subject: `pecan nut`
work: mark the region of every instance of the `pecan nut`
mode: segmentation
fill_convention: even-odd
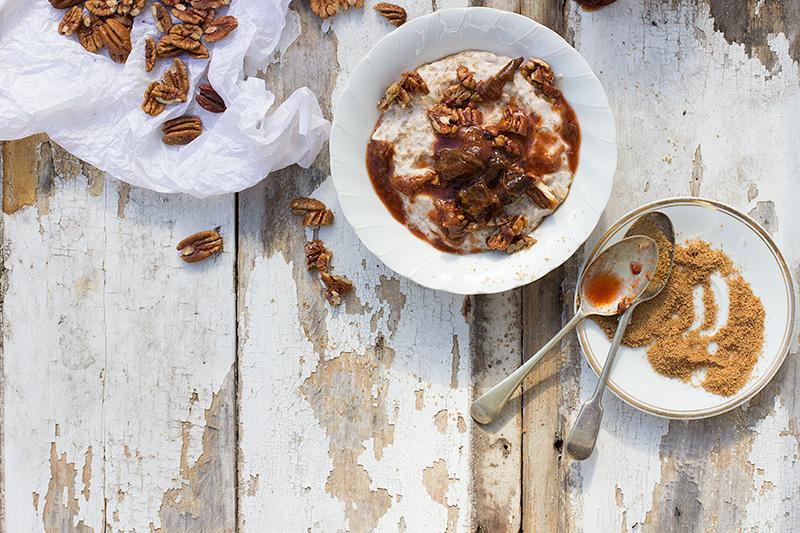
[[[144,101],[142,105],[142,108],[145,113],[151,116],[158,116],[165,108],[166,105],[156,100],[156,90],[162,82],[157,81],[153,81],[147,88],[144,94]]]
[[[100,21],[90,23],[88,26],[86,23],[86,18],[84,22],[77,30],[78,39],[81,45],[88,51],[93,53],[97,52],[103,48],[104,44],[99,31]]]
[[[537,181],[525,191],[526,193],[533,202],[536,205],[541,208],[551,210],[558,206],[558,200],[553,190],[548,185],[541,181]]]
[[[486,245],[490,248],[496,250],[507,250],[522,233],[527,225],[529,219],[524,215],[509,216],[511,217],[503,216],[498,218],[495,223],[498,227],[498,231],[486,239]]]
[[[83,23],[83,10],[78,6],[72,6],[64,15],[58,27],[58,32],[62,35],[69,36],[76,32]]]
[[[108,49],[112,60],[119,63],[124,63],[131,51],[131,29],[115,19],[110,18],[105,20],[99,25],[98,30],[103,43]]]
[[[458,65],[456,71],[457,78],[460,84],[467,89],[471,90],[475,90],[477,86],[477,83],[474,78],[474,74],[467,67],[463,65]]]
[[[217,9],[226,6],[230,4],[230,0],[191,0],[190,3],[193,8],[198,9],[204,10],[211,9]]]
[[[349,9],[350,7],[361,8],[363,7],[363,0],[311,0],[310,3],[312,11],[318,16],[323,19],[326,19],[335,15],[339,12]]]
[[[168,33],[173,25],[172,18],[164,5],[160,3],[152,3],[151,10],[155,25],[158,30],[163,33]]]
[[[427,115],[433,129],[439,134],[447,136],[453,135],[459,130],[459,116],[455,109],[450,108],[441,104],[436,104],[427,110]]]
[[[187,53],[198,50],[203,44],[198,40],[194,39],[190,36],[186,37],[176,34],[170,33],[160,38],[157,48],[159,56],[165,57],[169,54],[173,56],[176,49],[178,53],[187,52]],[[180,24],[173,27],[171,32],[184,24]]]
[[[429,94],[429,89],[426,83],[419,73],[415,71],[407,71],[402,74],[399,82],[391,84],[387,89],[383,98],[379,103],[378,108],[382,111],[388,110],[392,103],[398,101],[402,107],[406,107],[411,100],[411,95],[416,94]]]
[[[216,42],[222,39],[232,32],[238,26],[238,22],[236,18],[232,16],[221,16],[210,23],[204,30],[204,37],[207,42]]]
[[[203,83],[198,85],[198,92],[195,98],[198,104],[209,112],[216,113],[221,113],[226,110],[226,106],[221,96],[215,91],[211,85],[207,83]]]
[[[317,239],[307,243],[304,248],[306,257],[307,267],[308,270],[317,270],[320,272],[327,272],[332,256],[332,252],[324,246],[323,241]]]
[[[407,14],[405,9],[401,6],[389,3],[382,2],[375,5],[374,8],[380,15],[388,20],[392,24],[397,27],[398,27],[405,23],[407,19]]]
[[[334,219],[334,213],[330,210],[326,209],[319,211],[312,211],[304,215],[303,221],[303,225],[309,227],[318,227],[332,224]]]
[[[493,145],[505,151],[510,154],[518,156],[521,154],[521,147],[519,143],[506,136],[501,134],[496,136],[493,140]]]
[[[203,36],[203,29],[198,25],[187,23],[182,23],[175,25],[169,30],[168,35],[173,36],[177,39],[187,39],[193,41],[199,41]],[[193,44],[188,45],[193,47]]]
[[[155,66],[157,59],[156,44],[153,38],[149,36],[145,38],[145,69],[147,72],[151,72]]]
[[[165,122],[162,126],[162,141],[168,145],[184,145],[188,144],[198,137],[202,132],[202,122],[199,118],[190,116],[182,116]]]
[[[219,233],[219,228],[203,231],[196,233],[185,238],[179,242],[176,248],[181,252],[181,259],[187,263],[191,263],[201,261],[223,250],[223,239]]]
[[[331,305],[336,306],[341,304],[343,296],[352,291],[353,287],[352,282],[345,277],[331,274],[328,272],[321,272],[320,277],[326,288],[326,298]]]
[[[537,242],[536,239],[528,235],[519,235],[514,237],[509,245],[505,249],[506,253],[512,254],[531,247]]]
[[[117,3],[113,0],[109,1],[107,0],[87,0],[84,5],[87,10],[93,15],[100,17],[109,17],[113,15],[117,12]]]
[[[186,102],[190,84],[186,65],[181,59],[175,58],[172,65],[164,72],[163,77],[164,83],[175,87],[179,92],[180,97],[179,102]]]
[[[481,125],[482,121],[482,114],[480,110],[469,105],[468,107],[455,109],[458,117],[457,125],[464,127]]]
[[[550,66],[544,61],[538,58],[531,58],[527,63],[520,68],[521,73],[527,81],[546,96],[552,98],[557,98],[562,93],[554,84],[554,74]]]
[[[528,135],[529,121],[527,114],[522,110],[515,108],[511,106],[507,106],[503,111],[502,117],[497,126],[497,131],[519,135],[524,137]]]

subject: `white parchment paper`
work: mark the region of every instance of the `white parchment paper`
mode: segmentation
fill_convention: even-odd
[[[69,152],[124,182],[162,192],[182,192],[201,197],[238,191],[253,185],[273,171],[295,163],[308,168],[329,136],[330,124],[325,120],[313,92],[300,87],[278,106],[262,80],[251,76],[267,66],[278,46],[286,21],[289,0],[233,0],[226,13],[239,19],[237,29],[220,42],[210,43],[211,61],[183,57],[191,75],[190,97],[205,76],[225,101],[228,109],[222,114],[208,113],[193,101],[168,107],[159,117],[149,117],[141,109],[144,91],[171,63],[171,59],[161,59],[150,74],[144,70],[144,37],[159,37],[148,7],[135,21],[132,33],[133,50],[125,65],[113,63],[105,50],[95,55],[84,50],[75,37],[60,36],[56,30],[64,11],[55,9],[45,0],[0,0],[0,139],[11,140],[43,131]],[[164,121],[186,114],[198,115],[204,122],[204,133],[189,145],[176,147],[162,144],[160,126]]]

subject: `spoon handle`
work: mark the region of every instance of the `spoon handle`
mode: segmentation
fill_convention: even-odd
[[[497,417],[516,389],[539,360],[549,351],[587,315],[580,308],[570,321],[551,339],[538,351],[526,361],[516,370],[473,402],[470,412],[472,417],[481,424],[487,424],[491,422]]]
[[[594,449],[603,414],[602,400],[609,375],[634,309],[636,305],[631,305],[621,316],[609,351],[593,395],[582,407],[567,440],[566,446],[569,454],[577,460],[587,459],[592,453]]]

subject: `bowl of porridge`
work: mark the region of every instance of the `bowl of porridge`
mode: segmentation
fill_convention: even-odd
[[[554,32],[521,15],[487,8],[446,9],[408,22],[376,43],[354,70],[335,107],[331,139],[331,172],[342,210],[365,246],[393,270],[427,287],[462,294],[494,293],[530,283],[564,262],[588,238],[609,198],[616,164],[615,125],[603,88],[579,53]]]

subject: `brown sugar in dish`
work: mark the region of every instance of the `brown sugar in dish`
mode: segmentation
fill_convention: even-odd
[[[649,346],[646,354],[655,371],[667,376],[687,380],[698,370],[707,369],[701,384],[706,391],[725,396],[733,395],[747,382],[763,346],[765,312],[761,302],[724,252],[711,248],[708,243],[699,240],[676,246],[674,264],[671,276],[662,293],[652,300],[641,304],[636,310],[623,338],[623,344],[634,347]],[[711,276],[715,271],[725,279],[729,294],[729,310],[727,323],[715,333],[707,333],[717,322],[718,308],[711,285]],[[697,329],[689,330],[695,321],[694,298],[694,286],[703,286],[703,321]],[[596,320],[609,337],[613,337],[617,323],[616,317],[597,317]],[[666,239],[655,236],[660,250],[659,267],[665,250],[663,243]],[[653,280],[659,276],[658,268]]]

